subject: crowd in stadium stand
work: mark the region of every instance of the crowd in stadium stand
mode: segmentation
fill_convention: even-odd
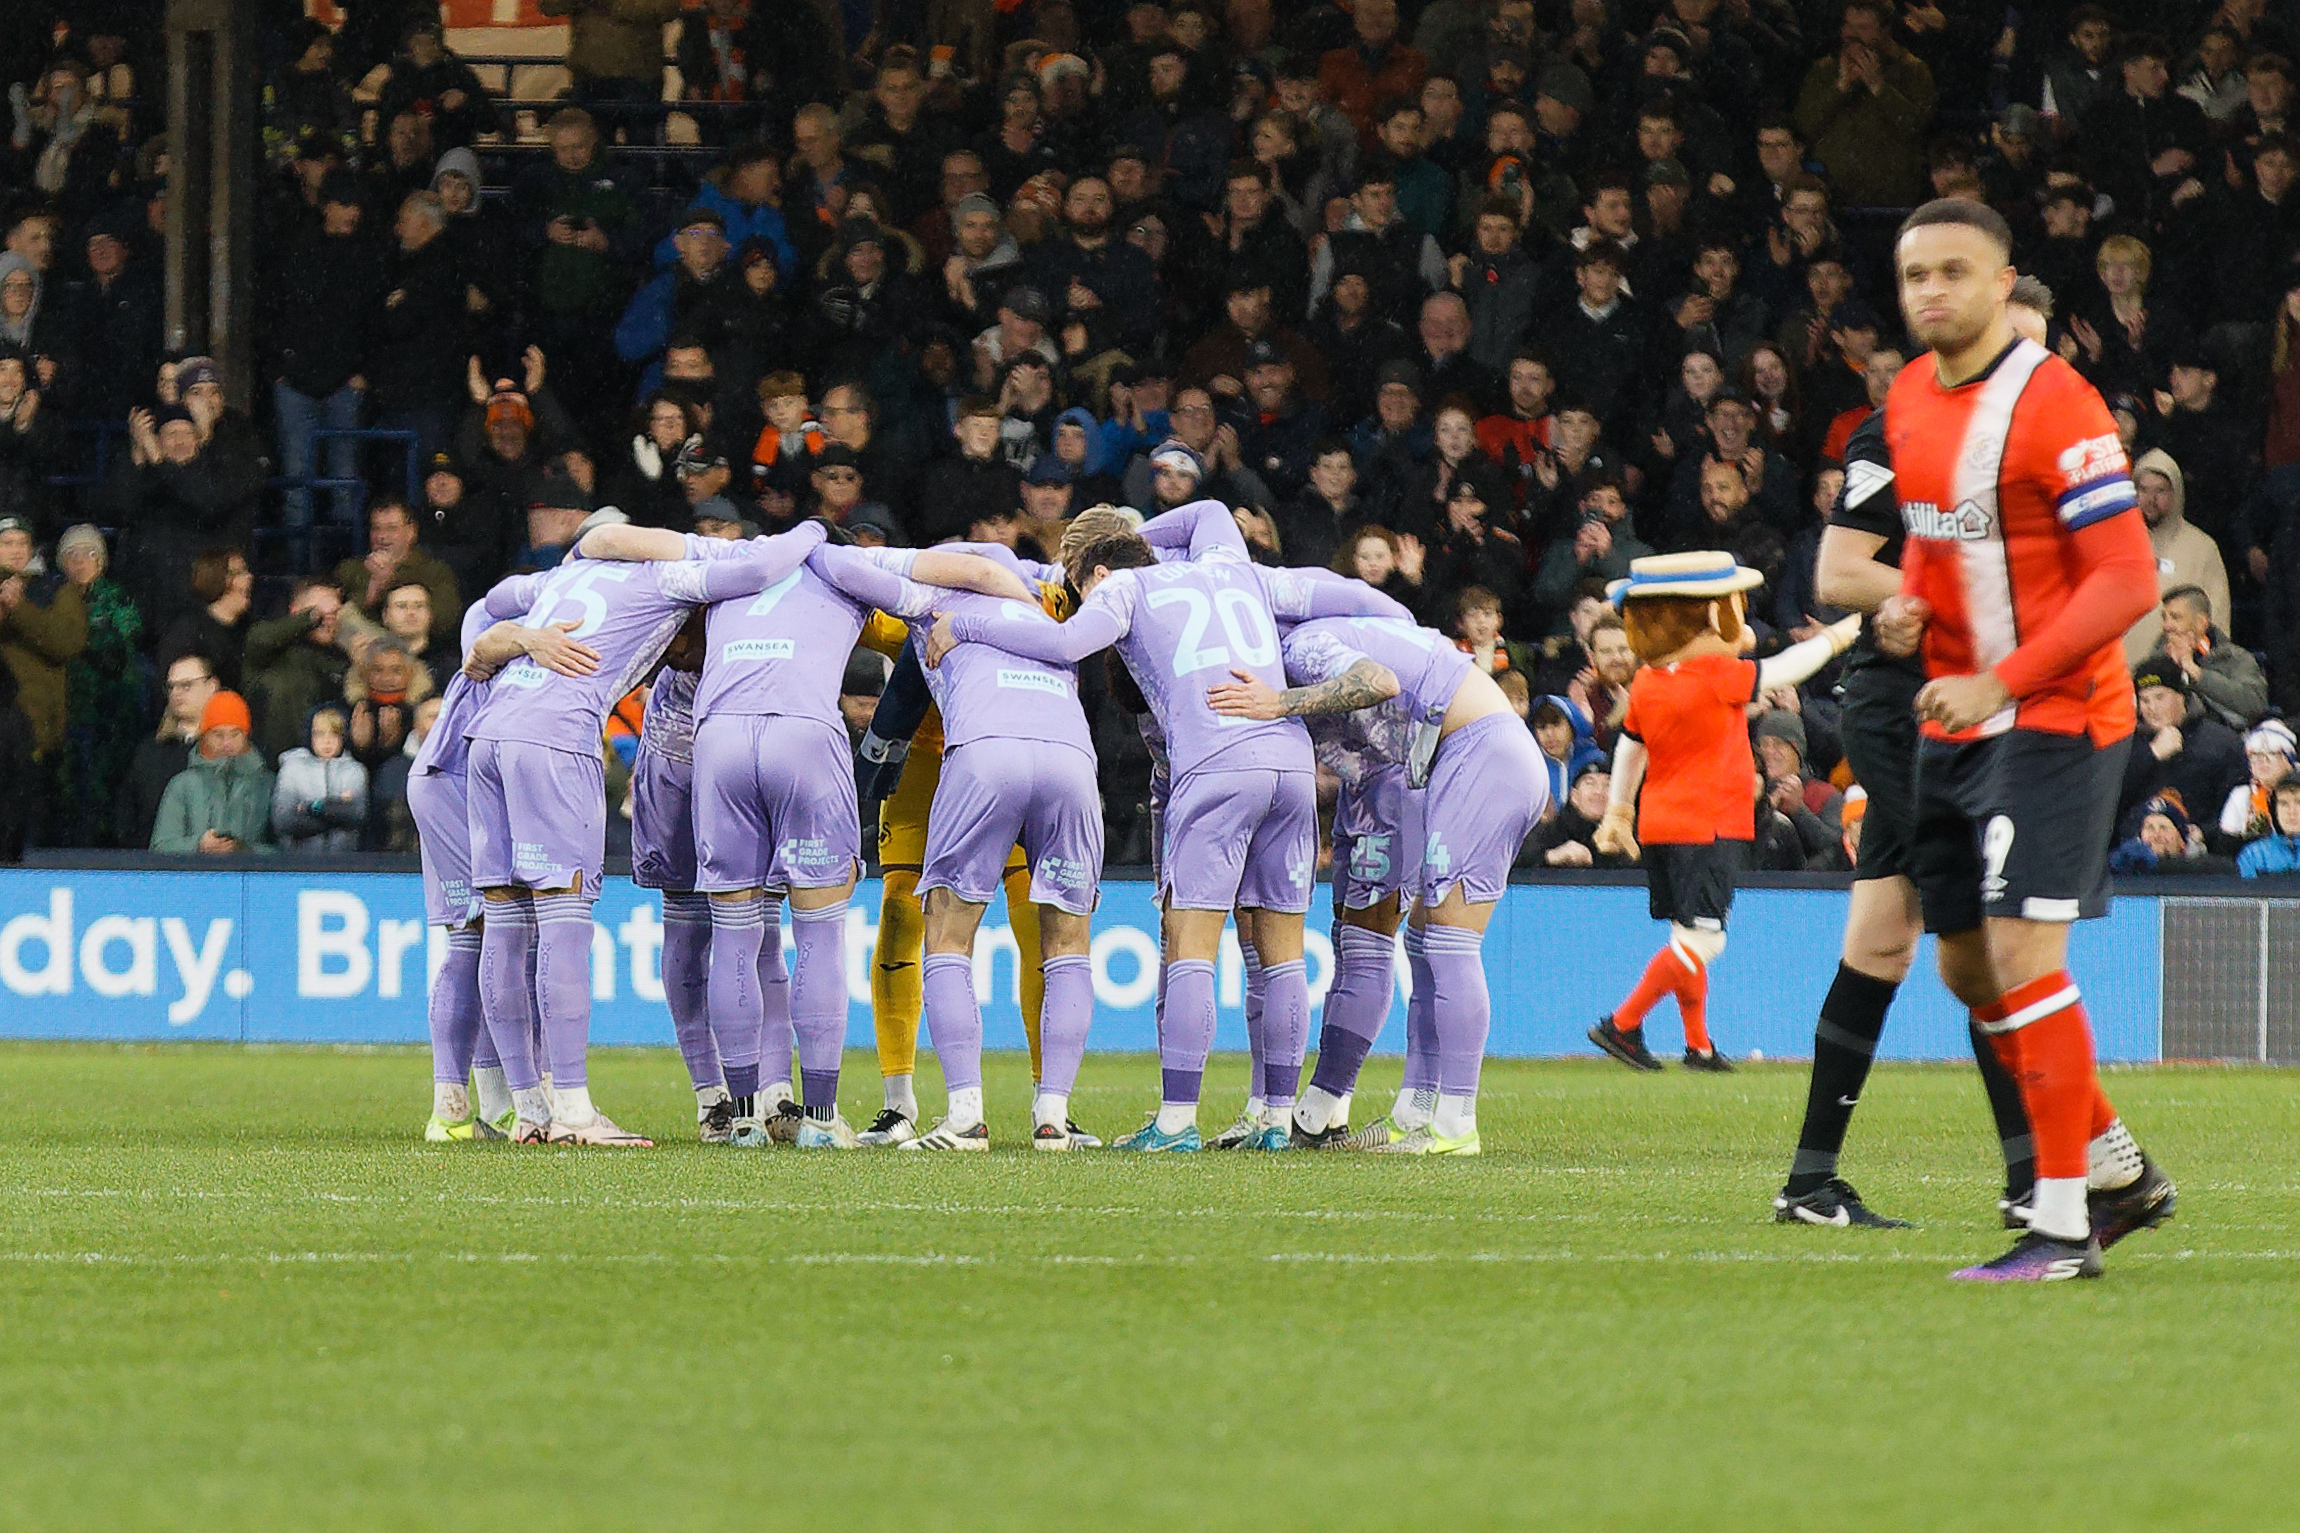
[[[1091,504],[1230,503],[1260,558],[1337,567],[1385,588],[1501,679],[1550,760],[1557,810],[1526,845],[1525,866],[1607,867],[1590,836],[1634,661],[1602,593],[1642,553],[1721,546],[1768,577],[1752,608],[1768,645],[1816,630],[1813,560],[1849,436],[1906,360],[1889,260],[1897,212],[1936,195],[1987,200],[2012,222],[2018,265],[2052,290],[2051,345],[2103,392],[2131,453],[2168,600],[2129,640],[2142,714],[2115,857],[2121,872],[2300,871],[2300,788],[2287,712],[2300,698],[2300,36],[2266,0],[2010,8],[1982,0],[1180,0],[1172,4],[884,0],[865,39],[807,0],[539,0],[571,23],[566,96],[525,105],[493,94],[422,3],[349,4],[341,31],[264,6],[256,381],[242,409],[214,359],[162,349],[163,66],[156,0],[24,1],[0,25],[11,112],[0,132],[0,768],[0,846],[409,851],[404,774],[452,668],[462,606],[507,571],[551,566],[596,507],[650,526],[779,529],[822,516],[866,544],[990,539],[1051,553],[1067,514]],[[1846,870],[1863,799],[1841,763],[1827,677],[1754,707],[1762,868]],[[1095,695],[1112,863],[1145,862],[1147,761],[1129,718]],[[846,686],[858,731],[881,674],[860,656]],[[612,768],[631,747],[635,697],[604,742]]]

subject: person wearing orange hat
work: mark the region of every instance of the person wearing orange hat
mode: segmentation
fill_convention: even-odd
[[[163,794],[149,849],[160,853],[222,855],[273,850],[270,811],[274,776],[251,743],[252,717],[246,700],[237,692],[219,691],[208,700],[199,720],[198,745],[186,769],[172,778]]]

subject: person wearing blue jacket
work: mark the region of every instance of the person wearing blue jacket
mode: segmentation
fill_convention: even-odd
[[[2237,859],[2239,875],[2249,878],[2300,875],[2300,779],[2288,778],[2278,784],[2271,794],[2270,810],[2274,825],[2270,831],[2243,847]]]
[[[723,221],[723,232],[729,248],[738,248],[753,237],[764,239],[774,252],[779,284],[787,286],[798,270],[798,260],[785,217],[775,202],[781,187],[780,165],[768,147],[754,140],[731,148],[721,170],[705,180],[691,205],[717,213]],[[676,231],[663,237],[653,250],[653,266],[659,271],[669,269],[680,257]]]
[[[1527,718],[1549,772],[1552,803],[1565,803],[1571,783],[1592,763],[1604,765],[1607,758],[1595,741],[1593,725],[1585,713],[1565,695],[1546,694],[1536,698]]]

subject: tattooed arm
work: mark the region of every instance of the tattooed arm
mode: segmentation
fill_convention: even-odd
[[[1218,714],[1268,721],[1287,716],[1345,713],[1379,704],[1396,696],[1401,686],[1390,668],[1362,657],[1344,671],[1319,684],[1277,691],[1245,670],[1232,670],[1235,680],[1209,688],[1208,705]]]

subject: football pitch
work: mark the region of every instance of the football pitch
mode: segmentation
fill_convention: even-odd
[[[2300,1424],[2300,1075],[2195,1068],[2111,1072],[2108,1089],[2182,1189],[2179,1218],[2114,1250],[2103,1282],[1980,1291],[1944,1281],[1950,1267],[1996,1253],[1994,1144],[1970,1068],[1881,1067],[1855,1126],[1846,1171],[1878,1209],[1920,1222],[1902,1233],[1783,1228],[1768,1222],[1804,1093],[1798,1066],[1640,1078],[1603,1061],[1488,1065],[1481,1160],[1435,1161],[1339,1154],[1037,1155],[1024,1148],[1026,1062],[994,1054],[986,1077],[1000,1152],[987,1157],[703,1149],[675,1054],[611,1049],[594,1055],[593,1090],[607,1111],[666,1143],[653,1153],[422,1145],[429,1059],[419,1051],[9,1045],[0,1049],[0,1515],[5,1527],[668,1527],[1849,1529],[2289,1528]],[[1156,1094],[1154,1059],[1090,1055],[1074,1111],[1106,1138],[1135,1125]],[[1245,1069],[1231,1057],[1209,1074],[1209,1130],[1236,1110]],[[870,1059],[849,1056],[844,1103],[851,1119],[878,1105]],[[1398,1077],[1395,1058],[1373,1061],[1354,1117],[1381,1110]]]

